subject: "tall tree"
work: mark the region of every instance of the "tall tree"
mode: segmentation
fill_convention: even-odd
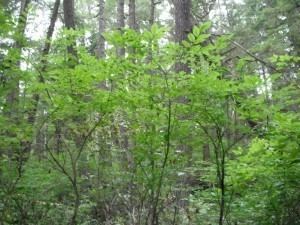
[[[20,10],[17,27],[14,36],[14,47],[9,52],[7,58],[8,58],[7,63],[9,66],[7,67],[13,71],[12,73],[11,71],[7,74],[8,78],[8,82],[10,87],[6,96],[6,103],[3,111],[4,112],[9,122],[19,127],[24,117],[20,112],[20,104],[19,106],[20,98],[20,81],[22,80],[21,73],[21,66],[22,50],[25,45],[25,30],[27,25],[28,11],[30,3],[30,0],[22,0]],[[20,147],[13,144],[11,144],[9,156],[15,154],[17,163],[18,178],[17,179],[21,178],[23,172],[24,164],[28,155],[28,149],[27,147],[28,139],[19,140]],[[8,131],[10,137],[14,138],[18,136],[16,129],[12,130]]]
[[[151,27],[154,23],[155,21],[155,9],[157,2],[156,4],[155,0],[151,0],[150,5],[150,14],[149,23]]]
[[[122,32],[125,27],[125,12],[124,10],[125,4],[124,0],[118,0],[117,9],[117,29],[119,29],[121,33]],[[117,50],[118,55],[122,57],[126,56],[125,55],[125,48],[123,47],[119,47]]]
[[[105,57],[105,39],[103,35],[103,34],[105,31],[105,0],[99,0],[99,30],[98,49],[98,57],[102,58]]]
[[[188,34],[190,33],[192,29],[191,14],[191,0],[173,0],[173,2],[175,9],[175,40],[176,42],[180,42],[186,39]]]
[[[53,8],[50,20],[50,23],[47,31],[46,38],[43,49],[42,50],[40,68],[40,72],[39,77],[38,79],[40,83],[44,83],[45,82],[44,73],[46,72],[47,66],[47,61],[46,57],[47,57],[50,51],[52,38],[53,36],[56,21],[58,17],[58,13],[60,5],[60,0],[56,0]],[[40,100],[40,93],[34,93],[32,97],[32,105],[31,109],[28,114],[28,123],[33,127],[36,120],[39,102]],[[37,140],[37,150],[40,152],[44,145],[44,138],[40,137],[42,136],[41,131],[38,131],[37,137],[36,142]],[[27,142],[26,147],[26,148],[30,149],[33,141],[33,138]],[[48,94],[50,98],[50,95],[48,91],[47,91]]]
[[[173,0],[173,2],[175,10],[174,15],[175,13],[175,41],[180,43],[181,42],[187,38],[187,36],[192,29],[191,14],[191,0]],[[187,65],[179,62],[175,64],[175,70],[178,71],[184,71],[188,73],[189,69]]]
[[[129,28],[134,29],[132,30],[137,30],[136,13],[136,4],[135,0],[129,0],[128,9],[129,9],[129,13],[128,22]]]
[[[20,60],[22,52],[22,48],[24,47],[24,39],[25,30],[27,23],[28,11],[28,7],[30,3],[30,0],[22,0],[20,10],[17,27],[17,31],[15,34],[15,41],[14,45],[17,52],[15,53],[16,59],[15,63],[17,64],[12,66],[20,67]],[[7,111],[6,109],[6,111],[8,116],[12,118],[14,120],[18,120],[18,111],[17,113],[18,109],[19,87],[19,77],[16,76],[11,79],[12,84],[12,88],[10,92],[8,94],[6,98]],[[9,62],[13,62],[15,60],[13,60]]]
[[[75,15],[74,0],[64,0],[63,3],[64,19],[64,23],[67,29],[72,30],[72,29],[75,30]],[[73,43],[67,47],[68,52],[70,57],[76,58],[76,52],[74,48],[74,44],[76,43]]]
[[[67,29],[75,29],[75,23],[74,0],[64,0],[63,2],[64,18],[64,22]]]
[[[75,197],[74,202],[73,213],[69,223],[71,225],[77,225],[77,220],[78,212],[80,204],[80,194],[78,180],[78,174],[77,169],[78,163],[78,159],[82,149],[81,144],[82,138],[81,140],[80,135],[78,135],[75,142],[79,152],[76,157],[70,155],[72,168],[71,176],[68,172],[64,172],[65,175],[68,176],[72,186]],[[65,25],[68,30],[75,30],[75,15],[74,0],[64,0],[63,4],[64,16],[64,21]],[[77,53],[75,49],[75,40],[71,44],[67,46],[67,50],[69,54],[69,62],[70,62],[69,66],[72,70],[77,62]],[[58,139],[59,145],[61,145],[62,131],[62,121],[58,119],[56,126],[56,134],[58,135]],[[75,123],[79,124],[81,119],[75,116],[73,119]],[[58,167],[61,164],[56,163]]]

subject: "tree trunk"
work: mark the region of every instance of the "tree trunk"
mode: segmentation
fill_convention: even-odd
[[[123,30],[125,26],[125,20],[124,5],[124,3],[125,5],[124,0],[118,0],[117,13],[117,27],[122,33],[123,31]],[[121,47],[117,49],[117,54],[121,57],[125,57],[125,48],[123,47]]]
[[[192,28],[191,17],[191,0],[173,0],[174,5],[175,9],[175,41],[179,43],[186,39],[189,32],[191,32]],[[176,62],[175,68],[176,72],[183,71],[189,74],[190,70],[187,65],[180,62]]]
[[[209,144],[204,144],[203,149],[203,161],[208,162],[210,161],[210,149]]]
[[[64,17],[64,22],[67,29],[75,29],[75,23],[74,6],[74,0],[65,0],[63,1]]]
[[[60,4],[60,0],[56,0],[55,2],[50,20],[50,24],[48,28],[48,29],[44,46],[42,52],[41,66],[39,78],[39,82],[43,84],[44,80],[43,73],[45,73],[46,72],[47,62],[46,58],[49,53],[51,45],[51,42],[54,31],[56,21],[58,16],[58,12]],[[40,96],[38,93],[34,93],[32,99],[33,104],[28,116],[28,123],[32,126],[33,126],[36,120],[36,115],[40,98]],[[44,133],[43,129],[41,129],[36,139],[37,143],[36,148],[39,152],[38,152],[40,155],[42,148],[43,150],[44,142],[44,137],[43,133]],[[33,138],[26,144],[25,149],[30,149],[33,141]]]
[[[20,66],[20,60],[22,52],[22,48],[24,47],[24,36],[25,30],[27,23],[28,11],[28,7],[30,3],[30,0],[24,0],[22,1],[21,2],[21,6],[20,11],[17,28],[16,27],[17,32],[17,36],[15,40],[15,48],[18,52],[17,53],[15,65],[11,65],[19,68]],[[19,77],[16,76],[16,77],[11,78],[13,79],[9,82],[12,82],[12,90],[7,94],[6,99],[7,110],[5,110],[6,115],[13,121],[17,121],[19,120],[18,116],[19,88]]]
[[[192,30],[191,15],[191,0],[173,0],[175,11],[175,41],[180,43],[187,38],[188,33]],[[185,187],[189,185],[189,181],[190,179],[188,174],[183,175],[185,176],[178,177],[178,182],[182,189],[175,194],[178,207],[184,209],[188,209],[188,201],[186,200],[189,193],[188,192]],[[186,166],[190,166],[193,160],[192,154],[192,150],[187,141],[180,144],[178,147],[187,157],[187,161]],[[182,71],[188,74],[190,73],[190,69],[187,64],[177,61],[175,64],[175,72],[180,72]],[[187,98],[184,96],[180,96],[177,101],[187,105]],[[181,120],[185,120],[185,116],[183,116]]]
[[[50,50],[52,37],[54,32],[55,24],[56,21],[58,16],[58,12],[60,4],[60,0],[56,0],[54,4],[54,6],[50,20],[50,24],[48,28],[48,29],[44,46],[42,51],[41,70],[40,68],[41,73],[39,76],[39,82],[44,82],[43,74],[46,70],[47,62],[45,58],[49,53]],[[36,114],[39,100],[40,97],[39,94],[34,94],[33,97],[33,105],[32,109],[29,113],[28,118],[28,122],[33,125],[35,121]]]
[[[155,20],[155,7],[156,5],[155,0],[151,0],[150,7],[150,14],[149,23],[150,27],[154,24]]]
[[[74,0],[64,0],[63,2],[64,18],[64,22],[67,29],[71,29],[75,30],[75,21],[74,4]],[[70,57],[76,58],[76,52],[74,48],[75,43],[73,43],[67,47],[68,52]]]
[[[295,9],[286,15],[287,17],[288,33],[288,37],[291,43],[291,45],[293,48],[294,55],[299,56],[300,54],[300,40],[299,31],[300,27],[299,23],[300,19],[300,10],[298,6],[298,9],[295,3]]]
[[[105,56],[105,40],[103,34],[105,31],[105,0],[99,0],[99,32],[98,49],[97,56],[100,58],[104,58]]]
[[[74,201],[73,214],[70,220],[70,225],[76,225],[77,223],[77,219],[78,211],[80,204],[80,196],[78,184],[77,179],[77,166],[78,158],[74,158],[74,162],[71,156],[72,166],[73,178],[71,179],[72,181],[73,190],[75,197]],[[64,20],[66,28],[75,30],[75,17],[74,0],[64,0],[63,4],[64,12]],[[77,53],[74,47],[76,43],[75,44],[75,40],[73,43],[66,47],[69,54],[69,56],[70,68],[74,68],[74,67],[77,63]],[[56,129],[57,133],[55,134],[57,135],[61,138],[62,131],[61,126],[62,121],[58,121],[59,124],[57,124]],[[80,148],[80,143],[81,137],[79,134],[79,136],[75,143],[77,148]],[[80,118],[74,118],[75,122],[80,123]]]
[[[191,0],[174,0],[175,14],[175,40],[176,42],[180,42],[186,39],[189,32],[191,32],[192,27],[191,18]]]
[[[74,195],[75,193],[75,197],[73,210],[73,214],[72,216],[69,224],[72,225],[76,225],[77,223],[77,217],[80,204],[80,195],[77,181],[76,166],[74,172],[73,170],[74,175],[72,176],[74,176],[72,184]]]
[[[129,6],[128,4],[129,10],[129,15],[128,22],[129,28],[134,29],[132,30],[137,30],[138,26],[137,28],[136,17],[136,9],[135,0],[129,0]]]
[[[25,42],[25,30],[27,23],[28,11],[28,7],[30,3],[30,0],[22,0],[21,5],[17,27],[16,27],[14,48],[9,51],[8,56],[6,62],[9,66],[9,68],[19,72],[21,61],[22,52]],[[19,85],[20,77],[18,72],[14,72],[13,74],[8,74],[8,82],[11,88],[10,89],[5,97],[6,100],[3,111],[9,122],[13,124],[18,125],[21,121],[22,115],[19,111],[19,98],[20,92]],[[17,179],[21,178],[23,170],[24,163],[26,159],[26,155],[23,146],[29,141],[27,140],[20,141],[19,146],[12,144],[11,147],[7,148],[7,155],[10,160],[14,153],[15,154],[17,163],[18,178]],[[8,128],[7,131],[7,137],[16,137],[17,135],[16,131]],[[12,55],[11,59],[10,59],[9,55]]]

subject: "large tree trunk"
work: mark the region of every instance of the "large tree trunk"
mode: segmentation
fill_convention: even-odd
[[[97,56],[100,58],[104,58],[105,56],[105,40],[103,34],[105,31],[105,0],[99,0],[99,33],[98,46],[97,50],[98,48]]]
[[[117,11],[117,28],[122,32],[125,26],[125,20],[124,3],[125,5],[124,0],[118,0]],[[123,47],[121,47],[117,49],[117,53],[120,57],[124,57],[125,55],[125,48]]]
[[[64,22],[67,29],[71,29],[75,30],[75,17],[74,0],[64,0],[63,2],[64,18]],[[69,58],[70,57],[74,59],[70,61],[74,61],[75,58],[76,60],[76,52],[74,48],[75,43],[72,44],[67,47],[67,49],[69,54]]]
[[[175,38],[176,42],[180,42],[186,39],[189,32],[191,32],[192,27],[191,18],[191,0],[174,0],[175,14]]]
[[[129,0],[129,6],[128,4],[129,10],[129,15],[128,22],[129,28],[134,29],[132,30],[137,30],[138,28],[136,21],[136,9],[135,0]]]
[[[64,18],[64,22],[67,29],[75,29],[75,23],[74,6],[74,0],[64,0],[63,2]]]
[[[180,43],[187,38],[188,33],[192,31],[191,14],[191,0],[173,0],[175,11],[175,41]],[[184,176],[178,177],[178,184],[182,189],[175,194],[177,203],[177,207],[188,210],[188,201],[186,200],[189,193],[186,189],[190,182],[190,178],[189,174],[185,174]],[[192,151],[191,147],[187,143],[189,142],[187,141],[182,143],[177,147],[183,152],[184,152],[187,157],[187,161],[186,166],[190,166],[192,162],[193,157],[192,156]],[[188,74],[190,73],[190,69],[187,64],[177,61],[175,64],[175,71],[180,72],[182,71]],[[185,96],[181,96],[177,101],[187,105],[187,99]],[[185,119],[183,115],[183,120]]]
[[[175,41],[180,43],[182,41],[186,39],[189,32],[191,32],[192,28],[191,15],[191,0],[173,0],[174,5],[175,9]],[[183,71],[189,74],[190,70],[187,65],[179,62],[177,62],[175,66],[175,70],[178,71],[176,72]]]

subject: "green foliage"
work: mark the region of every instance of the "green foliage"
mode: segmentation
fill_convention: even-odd
[[[104,33],[107,44],[106,57],[99,59],[89,52],[84,42],[86,34],[82,31],[62,30],[52,43],[50,54],[41,56],[37,53],[25,59],[20,49],[7,50],[1,47],[1,62],[0,77],[4,90],[0,90],[0,224],[68,224],[75,214],[77,224],[221,224],[299,224],[299,186],[300,136],[298,79],[299,57],[289,54],[274,56],[270,62],[277,66],[263,75],[260,68],[253,62],[253,54],[227,65],[225,54],[234,35],[215,36],[211,34],[212,22],[207,22],[194,27],[186,40],[179,44],[168,41],[167,28],[156,24],[149,29],[139,32],[128,29]],[[282,1],[276,1],[276,7],[271,9],[252,0],[245,2],[252,7],[257,7],[259,17],[249,22],[253,27],[260,23],[266,25],[265,16],[282,5]],[[0,37],[6,37],[12,28],[4,12],[0,12]],[[189,72],[174,72],[175,63],[183,63]],[[120,57],[117,50],[124,46],[126,53],[124,57]],[[15,102],[9,99],[11,92],[17,95]],[[71,45],[75,49],[72,56],[68,50]],[[28,42],[28,50],[36,47]],[[19,68],[26,60],[27,68]],[[20,37],[11,38],[17,43]],[[267,67],[269,62],[259,62]],[[253,46],[255,52],[260,46]]]
[[[272,127],[270,127],[270,134],[264,139],[254,139],[249,148],[249,151],[238,158],[238,161],[233,161],[229,163],[230,173],[229,181],[232,185],[231,189],[234,195],[239,195],[238,201],[233,201],[232,208],[233,220],[241,221],[245,224],[273,224],[280,220],[284,224],[299,224],[297,213],[299,193],[298,189],[299,185],[298,181],[300,172],[296,160],[299,156],[298,132],[299,128],[298,117],[295,115],[279,113],[274,120]]]

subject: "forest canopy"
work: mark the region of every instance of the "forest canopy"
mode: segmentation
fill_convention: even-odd
[[[300,3],[295,0],[87,0],[1,0],[0,8],[0,225],[223,225],[300,225],[300,24]]]

